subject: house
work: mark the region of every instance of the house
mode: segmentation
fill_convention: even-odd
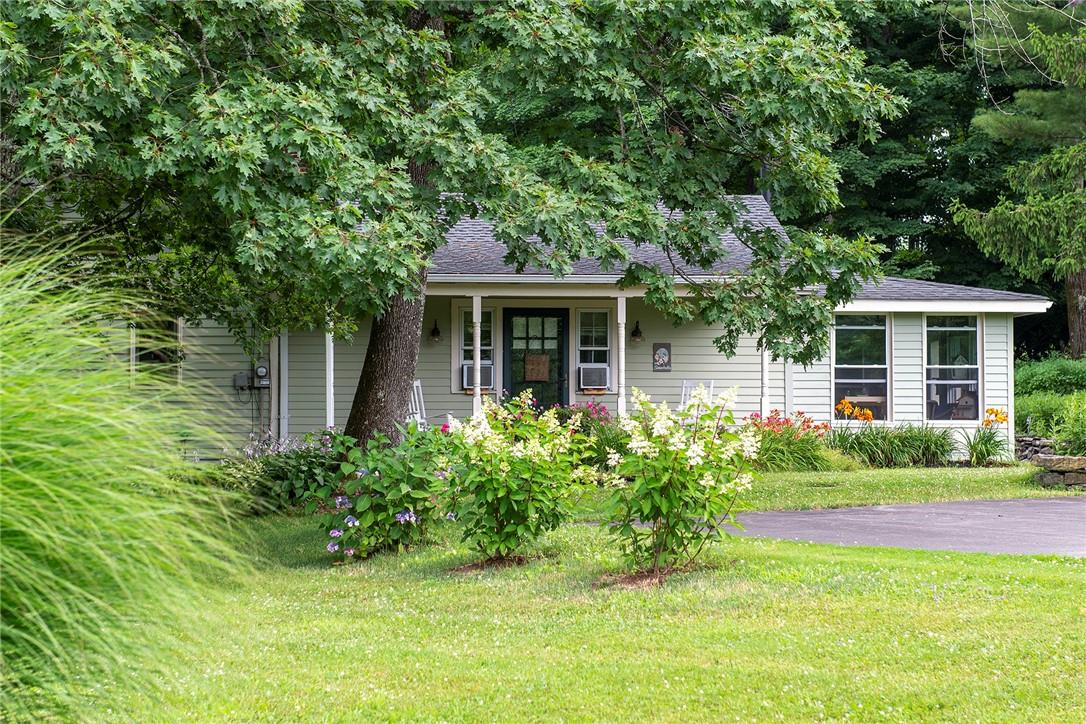
[[[504,248],[484,219],[463,219],[447,232],[448,244],[437,253],[427,285],[424,324],[417,371],[428,415],[435,419],[470,416],[483,397],[504,390],[513,394],[530,387],[543,405],[596,401],[621,414],[633,386],[657,400],[679,401],[684,380],[739,387],[737,414],[802,410],[819,421],[833,421],[835,404],[844,398],[871,410],[876,424],[926,424],[970,430],[980,424],[987,407],[1004,408],[1013,419],[1013,318],[1043,312],[1052,304],[1040,296],[896,278],[865,286],[857,298],[837,311],[828,357],[808,366],[772,360],[747,338],[732,358],[720,354],[712,343],[717,331],[698,322],[677,328],[644,302],[637,290],[616,287],[617,274],[602,272],[592,260],[578,261],[570,275],[558,280],[545,271],[516,272],[503,262]],[[253,365],[224,328],[209,323],[181,327],[184,379],[201,381],[217,413],[221,431],[240,444],[252,434],[285,438],[346,421],[364,357],[368,325],[363,323],[353,342],[334,341],[322,333],[289,331],[272,341],[266,357]],[[784,232],[765,200],[758,196],[743,196],[744,224]],[[750,253],[733,237],[724,240],[735,249],[726,266],[711,273],[740,273]],[[659,250],[629,246],[634,260],[667,264]]]

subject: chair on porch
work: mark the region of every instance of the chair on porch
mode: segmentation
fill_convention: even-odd
[[[419,429],[423,429],[428,425],[427,420],[421,380],[415,379],[412,384],[409,399],[409,411],[407,422],[415,422]]]
[[[680,407],[685,406],[692,392],[697,389],[699,385],[704,386],[707,391],[710,398],[712,398],[714,393],[715,381],[711,380],[707,381],[695,380],[683,380],[681,392]]]

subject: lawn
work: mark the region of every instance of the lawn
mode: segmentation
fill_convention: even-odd
[[[169,668],[160,697],[126,702],[124,714],[137,720],[278,719],[360,720],[369,719],[698,719],[751,718],[969,719],[1081,721],[1086,717],[1086,564],[1082,560],[837,547],[736,538],[717,545],[697,570],[672,577],[658,590],[623,590],[599,585],[600,578],[622,566],[607,536],[595,526],[569,525],[541,540],[535,560],[520,567],[466,574],[450,571],[475,557],[458,539],[454,523],[437,532],[434,544],[400,555],[380,555],[360,564],[330,567],[322,533],[306,519],[279,516],[245,524],[260,558],[254,572],[208,599],[203,627]],[[795,493],[828,476],[772,476],[774,492],[761,491],[755,499],[759,508],[776,501],[802,502]],[[856,487],[862,502],[887,502],[875,480]],[[1021,495],[1010,478],[997,478],[998,495]],[[947,485],[970,492],[974,483],[948,480]],[[840,490],[825,500],[846,501]]]
[[[1047,497],[1074,494],[1062,489],[1046,488],[1032,482],[1038,469],[1029,465],[1019,465],[984,468],[951,467],[945,468],[868,469],[846,472],[800,473],[775,473],[761,474],[753,489],[743,497],[742,508],[749,510],[787,510],[849,507],[853,506],[967,500]],[[602,504],[607,495],[606,491],[594,492],[583,497],[578,507],[577,518],[583,521],[600,519]]]

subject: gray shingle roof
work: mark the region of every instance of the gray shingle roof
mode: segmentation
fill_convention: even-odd
[[[446,232],[447,243],[437,251],[430,274],[441,275],[443,281],[455,281],[456,276],[516,275],[516,269],[504,260],[506,249],[504,244],[496,239],[492,224],[481,218],[462,218]],[[892,277],[887,277],[878,285],[866,284],[856,299],[890,301],[1047,301],[1044,296]],[[762,196],[742,195],[733,198],[742,202],[747,211],[741,215],[742,222],[755,229],[770,228],[783,235],[785,231]],[[748,268],[752,258],[751,252],[731,233],[722,237],[729,254],[712,270],[683,270],[699,274],[741,273]],[[670,270],[671,264],[666,255],[656,246],[638,246],[628,239],[619,239],[627,248],[630,260]],[[619,276],[613,272],[603,272],[596,260],[583,259],[574,263],[567,280],[575,281],[578,276]],[[550,270],[529,268],[517,275],[532,281],[541,281],[541,277],[551,277]],[[661,208],[661,212],[681,218],[681,212]]]
[[[894,301],[1031,301],[1047,301],[1046,297],[1031,294],[910,279],[893,277],[886,277],[878,284],[865,284],[857,298],[867,300]]]

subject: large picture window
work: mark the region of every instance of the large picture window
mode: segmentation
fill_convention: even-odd
[[[481,359],[484,364],[493,364],[493,310],[483,309],[481,313],[481,330],[480,339]],[[465,309],[462,313],[462,325],[461,362],[471,364],[473,361],[472,309]]]
[[[887,420],[888,409],[887,319],[885,315],[836,315],[835,320],[834,351],[834,397],[835,405],[847,399],[852,406],[871,410],[873,420]]]
[[[977,316],[971,315],[928,316],[926,324],[926,412],[928,420],[978,420],[980,407],[978,330]]]

